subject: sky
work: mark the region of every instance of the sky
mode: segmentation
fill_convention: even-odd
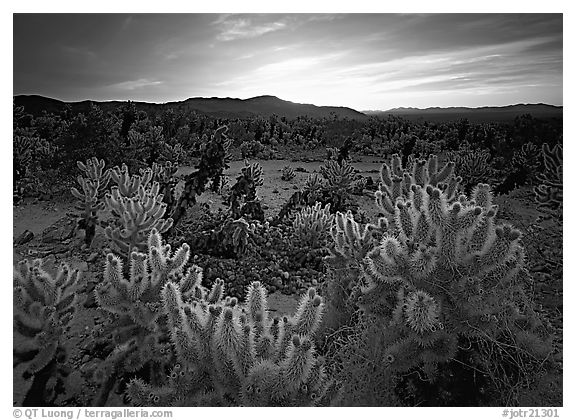
[[[371,14],[21,14],[13,14],[13,94],[38,94],[66,101],[95,100],[130,100],[154,102],[180,101],[192,97],[231,97],[244,99],[261,95],[272,95],[294,102],[349,107],[359,110],[385,110],[396,107],[499,106],[520,103],[545,103],[563,106],[563,26],[561,14]]]

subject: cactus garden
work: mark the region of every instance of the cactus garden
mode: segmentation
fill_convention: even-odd
[[[417,144],[430,144],[405,156],[390,130],[418,130],[418,124],[396,119],[373,119],[361,125],[350,120],[351,135],[337,147],[329,147],[325,136],[319,144],[299,152],[290,146],[289,125],[284,129],[284,144],[275,146],[276,160],[247,158],[232,133],[233,121],[209,121],[195,143],[184,145],[166,136],[151,116],[146,118],[157,141],[152,158],[129,145],[118,156],[94,151],[89,158],[60,166],[57,185],[40,185],[46,192],[15,195],[14,292],[14,405],[52,406],[372,406],[557,404],[562,383],[562,144],[533,140],[509,151],[514,165],[503,168],[489,148],[480,148],[487,139],[475,139],[475,126],[463,140],[463,151],[448,147],[449,140],[425,140],[450,131],[448,123],[427,134]],[[29,127],[15,127],[15,163],[35,175],[30,155],[19,156],[24,133],[38,130],[34,116]],[[74,159],[79,153],[55,142],[53,158]],[[122,114],[102,116],[93,108],[87,118],[104,118],[121,126]],[[369,150],[356,139],[370,129],[376,133]],[[503,186],[522,169],[525,173],[503,194]],[[278,133],[271,121],[257,120],[264,131]],[[162,150],[181,150],[179,155],[162,155]],[[322,120],[309,122],[321,127],[331,123]],[[119,141],[120,132],[114,132],[111,141]],[[512,128],[500,125],[502,135]],[[26,112],[15,107],[16,116]]]
[[[81,407],[122,409],[130,418],[133,407],[162,407],[158,412],[172,413],[171,407],[558,407],[564,406],[563,207],[562,14],[267,14],[14,14],[13,165],[13,214],[13,415],[28,413],[19,407],[51,407],[58,418]]]

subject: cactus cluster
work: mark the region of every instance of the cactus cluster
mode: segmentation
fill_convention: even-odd
[[[291,166],[287,165],[283,167],[282,172],[281,179],[285,181],[290,181],[295,178],[296,175],[294,170]]]
[[[358,176],[356,175],[355,168],[345,160],[339,162],[335,160],[327,160],[320,168],[320,172],[324,179],[329,189],[334,191],[334,194],[342,194],[353,186],[354,183],[358,180]]]
[[[318,247],[324,242],[330,231],[334,219],[334,215],[330,213],[330,204],[326,204],[323,208],[321,203],[317,202],[314,206],[306,207],[296,214],[292,224],[296,241],[299,244],[313,249]]]
[[[320,202],[325,205],[330,203],[332,212],[344,210],[355,205],[350,201],[350,194],[352,191],[359,192],[363,189],[366,183],[365,179],[357,175],[355,168],[345,160],[341,162],[334,160],[327,160],[320,168],[320,174],[314,173],[309,176],[306,180],[303,189],[295,192],[289,199],[282,208],[276,218],[277,223],[293,211],[302,207],[315,205],[316,202]]]
[[[519,150],[515,151],[512,157],[512,167],[515,172],[521,172],[524,176],[521,182],[525,183],[532,184],[541,166],[541,149],[531,142],[528,142],[523,144]]]
[[[110,180],[110,169],[104,170],[105,164],[104,160],[98,160],[95,156],[84,163],[79,161],[76,166],[85,174],[77,176],[77,181],[82,189],[81,193],[75,186],[71,190],[72,195],[81,201],[77,204],[76,208],[82,212],[77,226],[85,231],[85,242],[89,247],[95,235],[95,230],[98,223],[98,212],[105,209],[106,205],[102,198]]]
[[[537,176],[539,185],[534,188],[537,202],[544,207],[556,208],[562,208],[563,200],[563,150],[562,145],[558,144],[551,148],[547,143],[542,145],[542,152],[545,168],[545,172]]]
[[[54,276],[44,270],[42,259],[37,259],[31,262],[24,260],[20,261],[13,271],[13,308],[14,366],[20,366],[24,377],[32,378],[52,363],[61,363],[66,356],[62,339],[80,303],[79,292],[79,286],[80,274],[78,270],[72,270],[67,264],[62,264]],[[44,392],[54,390],[60,373],[55,365],[55,371]],[[32,385],[33,379],[29,379],[28,384]],[[23,401],[15,401],[16,405]]]
[[[360,346],[372,341],[378,342],[385,372],[390,375],[417,369],[431,380],[435,380],[439,365],[453,360],[461,343],[504,343],[535,358],[545,358],[550,348],[546,328],[534,312],[524,290],[530,279],[524,262],[525,256],[520,240],[521,233],[509,225],[498,225],[496,221],[497,210],[488,184],[478,184],[469,196],[455,194],[459,179],[453,176],[451,163],[438,172],[435,155],[426,160],[413,161],[412,173],[402,171],[399,157],[393,156],[391,168],[383,164],[381,188],[375,195],[377,205],[389,222],[380,224],[385,231],[382,238],[372,250],[369,227],[362,231],[350,215],[336,214],[335,256],[347,262],[342,266],[350,283],[345,285],[350,292],[327,306],[330,314],[333,306],[346,307],[353,303],[362,310],[369,334],[362,335]],[[341,278],[333,269],[332,284]]]
[[[322,315],[323,301],[312,288],[301,300],[297,312],[293,317],[271,319],[267,310],[267,296],[265,288],[258,282],[254,282],[249,286],[245,305],[239,304],[235,298],[224,298],[224,282],[219,280],[208,290],[196,283],[193,294],[187,294],[178,283],[168,282],[161,292],[163,307],[171,333],[170,338],[176,357],[164,384],[156,385],[137,379],[130,382],[127,389],[128,398],[134,405],[155,406],[228,406],[232,405],[255,406],[292,406],[315,405],[323,399],[328,383],[323,365],[316,355],[312,336],[318,327]]]
[[[376,204],[386,219],[390,222],[394,219],[396,211],[395,203],[398,198],[410,196],[412,185],[423,187],[429,185],[433,187],[441,189],[447,200],[451,202],[455,200],[459,186],[462,179],[454,175],[454,163],[450,161],[446,163],[443,167],[439,168],[438,163],[438,159],[436,155],[432,155],[427,159],[412,159],[411,164],[406,169],[402,167],[402,162],[399,154],[393,154],[389,163],[384,163],[381,168],[379,189],[375,192]]]
[[[245,217],[254,220],[264,221],[264,214],[257,193],[257,188],[263,186],[263,174],[261,165],[257,163],[250,164],[245,160],[245,165],[241,170],[241,174],[237,177],[236,182],[231,188],[231,192],[228,201],[230,206],[231,214],[234,219]]]
[[[127,166],[123,165],[121,169],[116,166],[110,173],[111,177],[117,185],[111,188],[111,192],[105,195],[105,202],[116,222],[114,226],[108,226],[105,231],[107,237],[127,256],[134,250],[143,251],[146,247],[146,243],[151,230],[155,229],[161,233],[165,232],[171,227],[173,222],[172,218],[164,219],[167,204],[163,203],[163,196],[160,192],[160,185],[156,182],[152,182],[153,173],[151,169],[144,170],[142,175],[130,175]]]
[[[169,244],[164,244],[161,235],[156,229],[152,229],[147,238],[148,253],[132,252],[130,256],[128,271],[124,267],[123,261],[112,253],[108,254],[103,274],[103,280],[94,291],[99,308],[110,315],[108,324],[95,332],[97,339],[109,342],[113,350],[98,368],[94,375],[97,382],[101,384],[100,401],[105,400],[113,384],[125,374],[135,372],[147,366],[159,373],[167,361],[166,346],[160,342],[166,332],[161,317],[162,313],[161,308],[160,292],[168,281],[178,281],[185,293],[191,293],[193,288],[201,279],[201,270],[195,266],[190,267],[185,273],[184,269],[190,256],[190,248],[186,243],[173,252]]]
[[[184,177],[184,187],[182,193],[176,202],[170,215],[173,220],[174,226],[178,225],[180,221],[186,213],[188,208],[194,205],[197,201],[196,197],[202,194],[205,190],[207,184],[211,179],[213,188],[215,191],[221,183],[223,171],[229,167],[230,156],[228,150],[231,144],[231,140],[225,135],[229,127],[223,126],[217,129],[210,140],[203,144],[200,161],[195,171]]]
[[[252,243],[252,237],[254,233],[254,225],[247,222],[243,217],[236,220],[229,217],[224,216],[224,219],[217,223],[214,228],[191,235],[190,242],[192,247],[202,253],[224,257],[233,257],[235,258],[244,256],[250,248]]]
[[[171,214],[171,213],[176,201],[175,193],[175,189],[177,182],[175,175],[178,170],[178,165],[170,161],[168,161],[163,164],[153,163],[151,168],[152,170],[152,182],[158,182],[160,187],[158,192],[163,196],[163,201],[166,205],[166,214]],[[141,170],[143,176],[145,171]]]
[[[363,285],[360,289],[359,306],[368,313],[380,317],[388,323],[390,335],[395,338],[389,349],[392,368],[407,369],[420,363],[432,366],[450,360],[455,354],[459,337],[496,340],[507,331],[516,334],[530,334],[530,331],[513,327],[520,318],[530,316],[519,312],[524,308],[523,288],[528,276],[524,263],[524,250],[520,243],[520,232],[508,225],[497,225],[495,221],[497,206],[492,204],[492,196],[488,184],[479,184],[473,191],[469,199],[463,195],[450,205],[445,193],[429,184],[424,187],[413,185],[408,201],[402,198],[396,200],[393,234],[385,235],[380,245],[368,254]]]
[[[455,171],[462,179],[461,183],[463,188],[466,193],[469,193],[474,186],[481,182],[486,182],[492,179],[493,174],[493,170],[490,164],[491,158],[489,151],[481,149],[477,150],[463,150],[449,153],[448,155],[449,159],[453,160],[455,164]]]

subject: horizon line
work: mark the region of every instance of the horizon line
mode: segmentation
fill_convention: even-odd
[[[227,99],[244,101],[257,98],[266,97],[276,98],[282,101],[302,105],[312,105],[318,107],[347,108],[361,113],[368,112],[383,112],[400,109],[415,110],[442,109],[462,108],[471,109],[494,108],[502,108],[521,105],[543,105],[563,108],[563,105],[559,105],[542,102],[530,103],[525,103],[521,102],[504,105],[485,105],[474,107],[461,105],[441,106],[431,106],[423,108],[408,106],[399,106],[386,109],[365,109],[361,110],[343,105],[318,105],[310,103],[295,102],[283,99],[275,95],[264,94],[246,98],[245,99],[232,97],[204,96],[194,96],[183,99],[160,102],[152,102],[140,100],[124,99],[111,99],[99,100],[91,99],[73,100],[75,101],[61,99],[36,93],[23,93],[19,94],[13,94],[13,98],[19,96],[36,96],[67,103],[98,102],[130,102],[157,105],[164,105],[174,103],[184,102],[191,99]]]

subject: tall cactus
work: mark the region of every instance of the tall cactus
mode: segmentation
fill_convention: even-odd
[[[228,131],[228,126],[222,126],[217,129],[212,137],[207,143],[203,145],[201,158],[196,170],[184,178],[185,183],[183,191],[174,206],[170,216],[174,222],[175,227],[184,216],[188,208],[197,202],[197,196],[203,193],[209,180],[213,179],[213,185],[217,187],[220,183],[223,171],[229,167],[228,165],[230,158],[228,151],[232,141],[224,134]]]
[[[98,223],[98,212],[104,210],[106,206],[102,198],[110,180],[110,169],[104,170],[105,164],[104,160],[98,160],[95,156],[85,163],[78,161],[76,166],[85,174],[78,176],[77,181],[82,189],[82,193],[75,187],[71,188],[72,195],[81,201],[76,208],[82,211],[78,224],[78,228],[85,230],[85,242],[89,247],[95,235],[95,230]]]
[[[166,332],[162,319],[160,293],[167,281],[177,281],[186,297],[195,292],[201,281],[201,271],[196,265],[184,271],[190,255],[190,249],[186,243],[172,253],[170,245],[163,243],[160,233],[153,228],[147,239],[148,253],[131,252],[128,274],[126,276],[122,260],[113,254],[108,254],[103,274],[103,282],[98,285],[95,291],[96,300],[100,308],[110,315],[107,325],[96,331],[97,341],[108,342],[111,352],[94,374],[101,387],[97,404],[104,404],[111,388],[117,380],[126,374],[135,372],[146,366],[158,372],[162,371],[164,364],[168,361],[165,346],[161,342]]]

